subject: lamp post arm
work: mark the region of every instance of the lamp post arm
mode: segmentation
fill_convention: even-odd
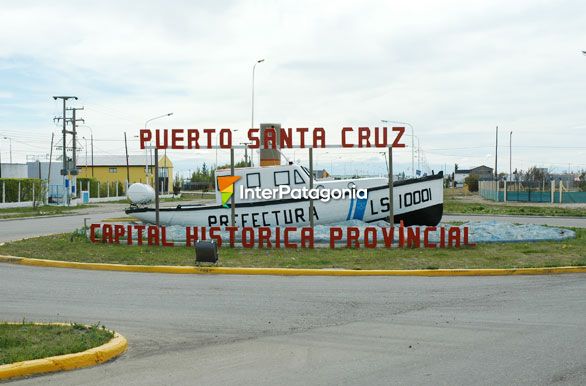
[[[169,113],[158,116],[151,118],[146,121],[145,120],[144,128],[146,129],[149,122],[153,121],[154,120],[162,118],[173,115],[173,112]]]
[[[390,123],[406,125],[410,127],[411,131],[412,139],[411,143],[412,169],[413,177],[415,177],[414,156],[414,136],[415,138],[414,131],[414,127],[410,123],[401,121],[387,120],[381,120],[381,122],[386,123]]]

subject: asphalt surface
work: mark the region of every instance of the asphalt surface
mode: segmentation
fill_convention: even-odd
[[[203,384],[208,385],[333,385],[356,384],[364,385],[415,384],[443,385],[496,384],[586,384],[586,275],[507,277],[469,277],[435,278],[401,277],[277,277],[173,275],[91,271],[30,267],[0,264],[0,313],[2,319],[14,320],[100,322],[126,336],[129,342],[129,351],[113,362],[91,368],[15,381],[14,385],[113,385]]]
[[[63,216],[43,217],[4,220],[0,220],[0,242],[12,241],[30,237],[40,236],[58,233],[65,233],[73,231],[84,226],[84,218],[86,218],[88,224],[94,223],[106,218],[126,216],[123,211],[113,211],[107,208],[105,211]]]

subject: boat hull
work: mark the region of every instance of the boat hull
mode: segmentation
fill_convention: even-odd
[[[441,220],[443,213],[443,174],[416,179],[395,182],[393,198],[395,224],[402,220],[406,226],[415,225],[437,225]],[[389,219],[388,184],[368,188],[367,198],[348,198],[326,201],[314,200],[314,224],[332,224],[354,219],[369,222]],[[265,227],[304,226],[309,225],[309,199],[284,199],[278,200],[236,204],[235,212],[235,227]],[[175,208],[160,208],[159,213],[159,224],[164,225],[197,226],[230,226],[231,209],[217,205],[184,206],[180,205]],[[147,223],[156,223],[155,208],[131,208],[125,212]],[[355,181],[359,188],[359,180]]]

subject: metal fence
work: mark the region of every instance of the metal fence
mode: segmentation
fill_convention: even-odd
[[[487,199],[499,202],[506,202],[510,201],[519,202],[564,203],[586,203],[586,192],[576,191],[569,191],[567,186],[560,181],[549,181],[551,182],[539,181],[511,182],[503,181],[479,181],[479,192],[481,196]]]

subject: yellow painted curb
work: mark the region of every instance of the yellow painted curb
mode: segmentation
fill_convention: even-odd
[[[29,376],[38,374],[69,370],[93,366],[110,360],[120,355],[126,351],[128,343],[126,339],[118,333],[114,332],[114,337],[108,342],[102,345],[82,352],[51,357],[14,363],[0,366],[0,380]],[[63,324],[61,323],[52,323],[55,324]]]
[[[131,265],[96,263],[86,263],[4,256],[0,256],[0,262],[31,266],[113,271],[184,274],[214,274],[237,275],[267,275],[290,276],[493,276],[516,275],[536,275],[574,273],[586,273],[586,266],[575,266],[532,268],[486,269],[446,269],[390,270],[315,269],[277,268],[214,267],[169,266],[155,265]]]

